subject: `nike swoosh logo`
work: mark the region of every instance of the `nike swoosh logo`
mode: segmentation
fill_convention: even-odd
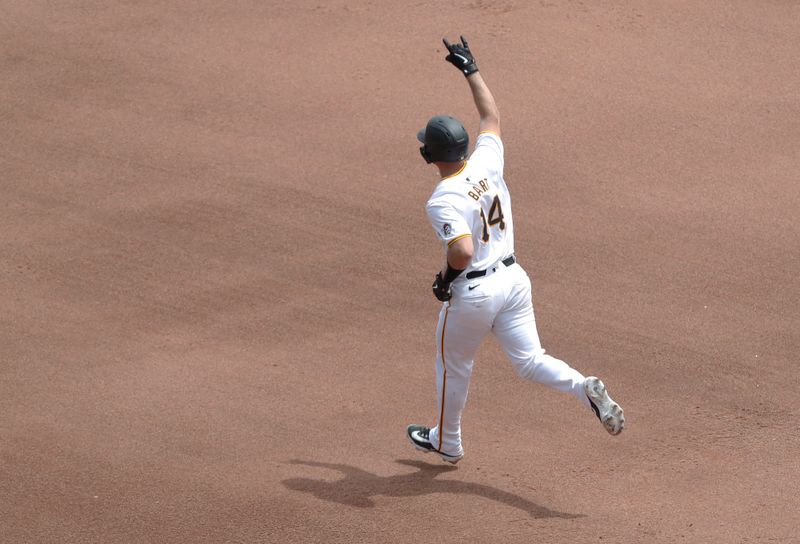
[[[477,284],[473,286],[469,286],[468,289],[469,290],[471,291],[472,290],[480,285],[481,284]]]
[[[463,60],[464,63],[467,63],[468,61],[469,60],[465,57],[461,55],[457,54],[453,55]]]

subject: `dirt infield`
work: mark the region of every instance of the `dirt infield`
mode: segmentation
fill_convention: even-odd
[[[0,61],[0,543],[548,542],[707,543],[797,542],[800,446],[797,354],[800,350],[800,93],[800,4],[788,1],[640,2],[539,1],[333,2],[2,2]],[[514,198],[517,256],[532,278],[539,331],[546,349],[585,373],[601,375],[626,410],[627,429],[619,438],[610,437],[574,400],[521,380],[491,340],[480,351],[464,418],[465,458],[456,468],[414,451],[403,436],[406,423],[434,423],[434,331],[438,307],[429,290],[441,255],[422,208],[437,176],[419,157],[415,133],[432,114],[451,113],[478,127],[464,78],[444,62],[440,37],[466,34],[503,115],[507,178]]]

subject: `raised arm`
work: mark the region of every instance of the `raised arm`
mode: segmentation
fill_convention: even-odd
[[[499,112],[492,94],[482,77],[480,73],[477,72],[472,75],[467,77],[480,118],[480,132],[488,131],[500,136],[500,121]]]
[[[470,87],[480,118],[480,132],[488,131],[500,136],[500,121],[499,112],[492,94],[479,72],[473,55],[465,38],[461,36],[461,43],[450,44],[446,38],[442,40],[449,53],[446,60],[458,68],[465,76]]]

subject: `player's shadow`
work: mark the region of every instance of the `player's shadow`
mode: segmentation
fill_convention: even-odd
[[[343,478],[334,481],[303,478],[290,478],[282,482],[288,489],[310,493],[318,498],[351,506],[365,508],[375,506],[371,497],[381,495],[391,497],[410,497],[437,493],[470,494],[496,501],[523,511],[534,518],[555,518],[574,519],[586,516],[555,511],[534,503],[522,497],[487,485],[453,480],[437,480],[438,475],[457,469],[453,466],[434,465],[419,461],[409,460],[397,460],[396,463],[417,468],[417,472],[384,477],[373,474],[353,466],[341,464],[309,461],[293,460],[289,463],[335,470],[343,474]]]

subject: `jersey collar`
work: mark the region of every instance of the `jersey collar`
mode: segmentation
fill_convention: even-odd
[[[463,172],[467,165],[468,161],[464,160],[462,165],[460,169],[454,173],[448,176],[442,178],[441,181],[443,181],[454,177],[457,176]]]

